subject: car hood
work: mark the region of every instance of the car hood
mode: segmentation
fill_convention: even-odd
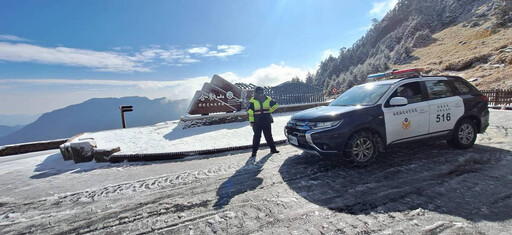
[[[303,121],[312,121],[316,122],[327,121],[333,121],[341,119],[343,114],[356,110],[361,109],[361,106],[320,106],[322,107],[317,107],[298,112],[291,117],[291,119]]]

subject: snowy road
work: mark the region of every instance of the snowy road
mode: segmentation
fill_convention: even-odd
[[[280,146],[281,154],[268,155],[268,149],[261,150],[256,158],[250,158],[250,152],[239,151],[210,156],[194,157],[181,160],[143,163],[89,163],[75,164],[63,161],[59,153],[50,151],[34,155],[25,155],[0,162],[0,234],[34,233],[51,234],[89,233],[96,234],[114,233],[207,234],[295,234],[510,234],[512,226],[512,112],[492,111],[491,125],[486,134],[480,136],[474,148],[464,151],[453,150],[442,142],[415,147],[395,148],[368,167],[363,168],[334,164],[324,159],[307,156],[297,149],[287,146]]]

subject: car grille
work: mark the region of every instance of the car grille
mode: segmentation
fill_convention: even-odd
[[[309,122],[303,121],[299,121],[291,119],[287,124],[287,127],[299,130],[305,130],[303,131],[311,130],[311,125],[310,127]]]

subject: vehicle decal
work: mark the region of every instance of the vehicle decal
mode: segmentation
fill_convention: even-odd
[[[385,107],[383,108],[386,131],[386,140],[387,144],[388,144],[397,140],[409,138],[421,135],[428,134],[429,125],[428,104],[427,102],[416,102],[418,103],[407,104],[409,105],[398,107]]]
[[[402,120],[402,129],[404,130],[408,130],[411,126],[411,121],[407,118],[405,118],[403,122]]]
[[[441,105],[437,105],[437,113],[450,111],[451,110],[449,105],[447,104],[443,104]]]
[[[402,115],[414,113],[418,112],[417,111],[417,109],[415,108],[411,108],[413,109],[408,109],[399,111],[393,112],[393,116]]]
[[[458,96],[450,97],[439,99],[429,101],[430,117],[430,124],[429,131],[430,133],[448,129],[453,129],[456,123],[459,119],[465,112],[464,106],[463,99]]]

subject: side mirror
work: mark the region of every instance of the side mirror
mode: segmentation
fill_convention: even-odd
[[[394,107],[395,106],[404,106],[408,104],[408,102],[406,98],[402,97],[394,97],[390,100],[389,104]]]

